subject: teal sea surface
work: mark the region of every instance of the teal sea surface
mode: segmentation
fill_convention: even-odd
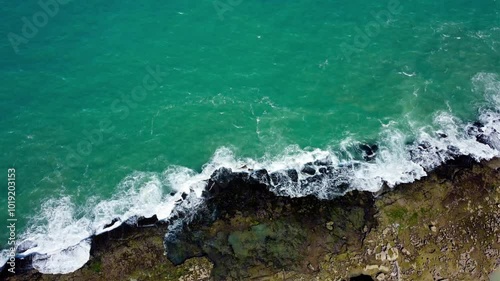
[[[0,34],[0,172],[3,188],[0,192],[0,222],[8,221],[7,168],[16,169],[16,238],[26,254],[35,253],[34,267],[44,273],[66,273],[76,270],[87,261],[90,244],[87,238],[104,230],[114,217],[124,221],[135,216],[168,217],[182,192],[191,193],[191,198],[198,198],[204,182],[217,167],[243,168],[263,168],[273,171],[302,168],[304,164],[326,157],[334,165],[355,161],[363,164],[354,167],[346,180],[352,188],[375,191],[385,183],[390,186],[418,179],[450,157],[447,153],[423,154],[413,159],[406,146],[424,140],[443,151],[451,149],[478,159],[488,159],[499,155],[496,117],[500,108],[500,2],[496,0],[463,1],[345,0],[162,1],[30,0],[26,1],[2,1]],[[312,194],[326,198],[340,193],[328,181],[321,185],[269,186],[278,193],[289,196]],[[485,126],[484,131],[489,137],[489,146],[467,135],[467,125],[479,120]],[[364,143],[378,145],[375,159],[366,162],[358,146]],[[9,233],[1,231],[0,248],[7,249]],[[435,131],[446,135],[445,141],[436,136]],[[4,262],[9,251],[3,251]],[[308,176],[299,172],[301,180]]]

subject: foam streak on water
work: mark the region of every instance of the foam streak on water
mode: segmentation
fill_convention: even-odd
[[[379,135],[377,156],[368,162],[358,158],[353,152],[360,143],[349,139],[342,143],[340,150],[303,150],[296,146],[290,146],[280,157],[258,159],[238,159],[230,149],[223,147],[217,150],[210,161],[205,165],[200,173],[184,167],[174,166],[161,173],[135,172],[123,180],[117,188],[117,193],[112,199],[91,204],[83,210],[77,208],[69,197],[48,200],[42,207],[42,213],[33,219],[32,226],[22,237],[18,250],[18,257],[33,255],[33,266],[42,273],[69,273],[81,267],[88,261],[92,236],[108,231],[125,222],[134,223],[133,218],[157,216],[160,220],[169,218],[182,194],[189,194],[182,204],[183,208],[196,209],[207,180],[217,169],[224,167],[239,171],[265,169],[275,177],[269,184],[270,189],[280,195],[298,197],[312,194],[321,198],[332,198],[353,189],[377,192],[385,184],[393,188],[396,184],[412,182],[426,176],[428,172],[447,161],[461,155],[467,155],[479,161],[499,156],[500,150],[500,78],[496,74],[480,73],[472,78],[475,91],[483,93],[491,106],[479,110],[478,122],[474,124],[465,123],[447,112],[435,113],[434,126],[420,128],[415,132],[416,138],[408,144],[408,137],[392,126],[387,126]],[[305,173],[302,169],[309,164],[315,172]],[[297,179],[292,179],[289,170],[296,170]],[[166,193],[166,190],[175,190],[175,194]],[[6,250],[2,254],[5,260]]]

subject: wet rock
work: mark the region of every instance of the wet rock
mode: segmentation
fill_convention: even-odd
[[[314,165],[319,166],[329,166],[333,164],[332,160],[328,158],[324,158],[326,159],[319,159],[313,162]]]
[[[137,219],[136,226],[139,227],[143,227],[152,226],[158,223],[158,219],[156,215],[152,215],[154,216],[148,218],[142,216]]]
[[[431,148],[432,146],[429,142],[425,141],[422,142],[417,145],[418,149],[423,150],[427,150]]]
[[[334,248],[330,251],[337,251],[346,243],[358,246],[364,234],[363,230],[373,228],[371,219],[374,213],[373,198],[370,193],[356,192],[329,201],[310,196],[298,198],[293,198],[277,196],[265,185],[252,182],[240,177],[235,177],[225,174],[225,178],[231,178],[226,187],[205,201],[204,211],[189,221],[176,222],[181,225],[174,234],[170,233],[165,239],[167,258],[176,264],[180,264],[184,259],[204,255],[215,262],[213,273],[216,280],[224,280],[231,276],[235,278],[243,278],[245,269],[257,266],[260,260],[273,262],[272,268],[287,268],[301,266],[303,263],[304,253],[317,253],[326,251],[322,241],[328,231],[332,232],[329,242]],[[289,181],[299,175],[288,170],[269,175],[273,183],[278,183],[284,179]],[[323,216],[332,218],[327,230]],[[308,242],[314,236],[323,237],[314,243]],[[317,269],[316,263],[310,262]]]
[[[103,229],[104,229],[108,228],[112,226],[121,219],[117,218],[113,218],[111,222],[105,225],[104,225]]]
[[[11,280],[122,280],[248,280],[252,278],[276,280],[327,280],[332,277],[343,280],[372,280],[384,277],[388,280],[442,280],[443,276],[451,280],[482,280],[497,267],[500,252],[495,247],[499,240],[499,195],[500,173],[496,172],[498,160],[477,164],[467,158],[456,157],[421,181],[401,185],[374,200],[371,193],[351,192],[331,200],[320,200],[314,197],[291,198],[278,196],[257,178],[270,178],[265,170],[249,173],[229,173],[226,183],[213,176],[211,184],[223,186],[218,193],[209,193],[207,184],[206,199],[195,214],[186,221],[186,212],[179,212],[169,223],[171,228],[166,236],[166,225],[156,222],[153,227],[138,228],[133,225],[124,224],[114,230],[94,238],[91,251],[91,260],[83,269],[69,275],[43,275],[30,268]],[[326,188],[334,188],[350,177],[350,167],[337,167],[320,175],[311,176],[313,184],[324,184]],[[192,260],[216,263],[214,267],[193,263]],[[285,169],[281,175],[291,183],[291,177]],[[375,258],[380,261],[380,265],[371,265]],[[432,226],[436,227],[436,235],[432,231]]]
[[[483,144],[489,145],[490,142],[489,137],[483,134],[480,134],[476,135],[476,141]]]
[[[302,185],[306,185],[321,184],[323,183],[324,176],[320,175],[316,175],[309,177],[301,181],[302,183]]]
[[[26,278],[23,280],[30,281],[36,278],[29,276],[33,273],[34,277],[39,277],[35,279],[41,279],[42,274],[34,272],[32,264],[33,255],[29,255],[25,257],[15,257],[15,275],[8,271],[8,269],[11,268],[7,263],[0,272],[0,280],[12,280],[8,277],[14,277],[19,276]]]
[[[360,167],[361,165],[361,163],[357,162],[350,162],[346,163],[342,163],[337,166],[337,169],[342,170],[351,171]]]
[[[386,252],[388,252],[387,256],[387,260],[389,261],[393,261],[397,260],[397,259],[399,256],[399,252],[397,248],[391,248]]]
[[[331,231],[333,230],[334,222],[330,222],[332,221],[326,223],[326,228]]]
[[[179,265],[188,259],[195,257],[200,257],[204,255],[200,245],[201,241],[196,240],[198,233],[193,233],[193,239],[187,239],[184,235],[182,240],[180,237],[174,234],[170,235],[167,235],[164,241],[165,248],[167,249],[167,259],[175,265]]]
[[[374,144],[369,144],[363,143],[359,145],[359,147],[362,151],[363,153],[363,157],[366,161],[370,161],[374,159],[378,150],[378,145]]]
[[[431,230],[433,232],[437,232],[437,227],[434,225],[429,225],[429,230]]]
[[[294,169],[289,169],[288,171],[287,169],[287,173],[288,177],[292,180],[290,181],[297,182],[298,180],[298,174],[296,170]]]
[[[21,254],[28,250],[37,246],[37,243],[34,242],[29,240],[25,240],[17,246],[16,252],[17,254]]]
[[[347,191],[350,187],[350,181],[352,177],[352,170],[346,166],[337,168],[329,167],[322,167],[318,169],[318,174],[309,177],[301,181],[301,185],[312,186],[321,191],[322,187],[328,186],[330,190],[339,192],[337,194],[342,194]]]
[[[365,265],[364,271],[368,271],[377,270],[379,269],[379,266],[377,265],[367,265],[366,267]]]
[[[457,147],[452,145],[448,145],[450,146],[447,146],[448,152],[449,154],[454,155],[460,155],[460,149]]]
[[[126,220],[121,226],[125,225],[124,224],[134,227],[147,227],[155,225],[157,222],[158,224],[158,220],[156,215],[151,216],[153,217],[135,216],[134,216]]]
[[[403,254],[407,256],[411,256],[411,253],[405,248],[403,248],[402,251]]]
[[[283,175],[279,172],[274,172],[270,174],[271,183],[274,185],[277,185],[283,182]]]
[[[351,281],[374,281],[372,277],[368,275],[361,274],[361,275],[354,276],[348,279]]]
[[[387,266],[380,265],[379,268],[379,270],[384,272],[388,273],[390,270]]]
[[[316,170],[313,164],[312,163],[309,163],[305,164],[301,171],[302,173],[310,175],[314,175],[316,172]]]
[[[477,128],[483,128],[484,126],[485,125],[478,121],[474,121],[472,125]]]
[[[469,156],[465,156],[461,155],[462,156],[455,157],[454,159],[447,161],[445,165],[442,165],[434,170],[434,173],[438,175],[440,177],[444,179],[451,180],[453,180],[459,171],[472,168],[472,167],[475,162],[473,158]]]
[[[267,170],[263,169],[258,169],[260,170],[256,170],[249,174],[251,175],[248,177],[256,183],[270,184],[270,178],[268,173]]]
[[[287,195],[289,190],[298,184],[298,174],[296,170],[291,169],[287,170],[286,170],[274,172],[270,174],[271,184],[272,182],[273,187],[270,188],[278,194],[280,194]]]

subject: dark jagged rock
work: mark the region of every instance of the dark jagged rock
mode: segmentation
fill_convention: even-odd
[[[24,241],[20,244],[17,247],[16,252],[17,254],[21,254],[30,249],[31,248],[35,247],[38,245],[34,242],[29,240],[25,240],[27,241]]]
[[[479,134],[477,135],[476,136],[476,141],[483,144],[489,145],[489,138],[483,134]]]
[[[119,218],[115,218],[113,219],[112,220],[112,221],[104,226],[103,229],[105,229],[110,227],[114,225],[114,224],[120,220]]]
[[[426,141],[423,142],[422,141],[419,145],[418,143],[418,149],[423,150],[427,150],[432,147],[430,143]]]
[[[305,174],[312,175],[314,175],[316,172],[316,170],[313,164],[311,163],[306,163],[302,169],[301,172]]]
[[[158,220],[156,215],[151,216],[153,217],[149,217],[147,218],[143,216],[135,216],[131,217],[125,221],[126,222],[121,225],[126,224],[132,226],[138,227],[142,227],[154,225]]]
[[[327,168],[323,167],[322,167],[318,169],[319,173],[323,174],[327,174],[328,172]]]
[[[480,143],[488,145],[492,148],[490,137],[484,134],[484,124],[481,123],[477,121],[467,127],[467,132],[469,136],[475,137],[476,141]]]
[[[302,185],[320,184],[323,183],[323,180],[325,177],[321,175],[316,175],[309,177],[303,180],[302,181]]]
[[[292,180],[290,181],[297,182],[298,180],[298,175],[297,171],[293,169],[289,169],[288,171],[287,169],[287,173],[288,177]]]
[[[217,280],[230,277],[245,278],[244,274],[238,271],[242,268],[256,266],[263,260],[272,262],[275,268],[299,268],[303,266],[302,251],[311,252],[339,251],[343,248],[359,245],[363,235],[363,229],[374,227],[374,200],[370,192],[353,192],[330,201],[320,200],[312,196],[298,198],[280,197],[271,192],[266,185],[250,181],[248,177],[240,174],[225,174],[230,181],[219,179],[228,184],[216,194],[210,193],[210,197],[206,199],[202,213],[189,222],[181,222],[181,228],[165,237],[165,245],[168,259],[177,265],[189,258],[205,255],[216,264],[213,273]],[[318,238],[325,236],[328,231],[324,225],[330,221],[334,236],[324,241]],[[274,173],[270,175],[273,182],[285,173]],[[311,244],[311,237],[318,237],[317,241]],[[310,260],[311,264],[318,264],[319,260]],[[251,218],[255,222],[248,221],[244,218]]]
[[[167,223],[158,221],[156,215],[150,218],[146,218],[142,217],[138,218],[133,218],[134,223],[122,223],[121,225],[110,231],[99,234],[91,237],[92,240],[90,252],[91,257],[94,256],[107,247],[111,240],[112,241],[123,240],[124,237],[128,237],[146,227],[158,227],[166,230]],[[25,257],[16,257],[16,275],[26,277],[22,280],[35,280],[42,278],[43,274],[34,271],[32,264],[32,259],[33,255],[29,255]],[[7,265],[0,273],[0,280],[5,280],[13,275],[7,271],[8,267]],[[111,224],[108,224],[108,227],[119,221],[119,218],[113,219]],[[29,244],[23,248],[31,248],[35,244]],[[26,249],[20,248],[25,251]]]
[[[452,145],[448,145],[447,147],[448,151],[447,152],[452,155],[460,155],[460,149],[457,147]]]
[[[32,255],[28,255],[28,256],[22,258],[20,257],[16,257],[15,260],[15,275],[22,275],[26,274],[31,271],[33,271],[32,260]],[[14,274],[13,274],[7,270],[10,268],[10,264],[6,264],[4,268],[0,271],[0,280],[8,280],[8,278],[14,276]],[[36,272],[36,276],[40,276],[43,274],[37,273]]]
[[[298,181],[298,175],[297,171],[293,169],[291,169],[284,171],[280,171],[274,172],[270,174],[271,183],[275,186],[280,186],[284,185],[285,186],[291,183],[297,183]]]
[[[359,148],[362,150],[363,154],[363,159],[367,161],[370,161],[374,159],[378,150],[378,145],[374,144],[367,144],[363,143],[359,145]]]
[[[349,281],[374,281],[374,280],[371,276],[362,274],[360,275],[358,275],[350,278]]]
[[[314,165],[319,166],[329,166],[333,164],[334,163],[330,160],[332,159],[325,158],[327,159],[320,159],[313,162]]]
[[[347,163],[340,163],[337,167],[337,169],[351,170],[354,169],[359,168],[361,164],[358,162],[349,162]]]
[[[228,168],[222,167],[217,170],[212,174],[210,179],[208,180],[207,187],[206,191],[210,194],[216,194],[220,192],[224,189],[228,187],[229,183],[236,179],[244,180],[248,178],[248,174],[243,172],[232,172],[232,170]]]
[[[471,124],[475,127],[479,128],[483,128],[484,126],[484,124],[480,123],[482,122],[476,121]]]
[[[181,194],[181,198],[184,200],[187,198],[188,194],[184,192]]]
[[[472,125],[467,126],[467,131],[468,135],[472,136],[480,134],[484,132],[483,130],[484,126],[485,125],[478,121],[475,122],[471,124]]]

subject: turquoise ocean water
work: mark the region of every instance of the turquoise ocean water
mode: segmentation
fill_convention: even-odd
[[[88,245],[82,240],[99,231],[115,216],[124,220],[134,215],[168,217],[174,199],[169,192],[199,190],[200,184],[217,167],[246,165],[274,170],[295,167],[326,155],[339,163],[357,158],[352,148],[360,142],[379,144],[380,158],[362,170],[355,171],[353,188],[377,190],[384,181],[390,185],[415,180],[425,173],[421,167],[433,167],[440,161],[426,164],[410,162],[402,147],[428,136],[438,129],[456,137],[452,141],[462,153],[484,158],[498,155],[497,150],[473,142],[461,135],[463,127],[483,116],[485,111],[498,112],[500,89],[500,2],[492,0],[466,1],[324,0],[312,1],[254,0],[228,1],[118,1],[73,1],[50,6],[48,12],[36,1],[2,1],[0,55],[0,167],[6,187],[8,167],[16,168],[16,206],[18,241],[30,241],[31,251],[41,253],[37,267],[40,271],[52,273],[73,271],[85,262]],[[327,198],[328,189],[303,186],[282,193],[293,196],[313,193]],[[74,263],[53,265],[59,250],[76,249],[68,256]],[[7,192],[5,188],[0,197],[0,221],[7,220]],[[8,232],[0,232],[0,245],[7,245]]]

